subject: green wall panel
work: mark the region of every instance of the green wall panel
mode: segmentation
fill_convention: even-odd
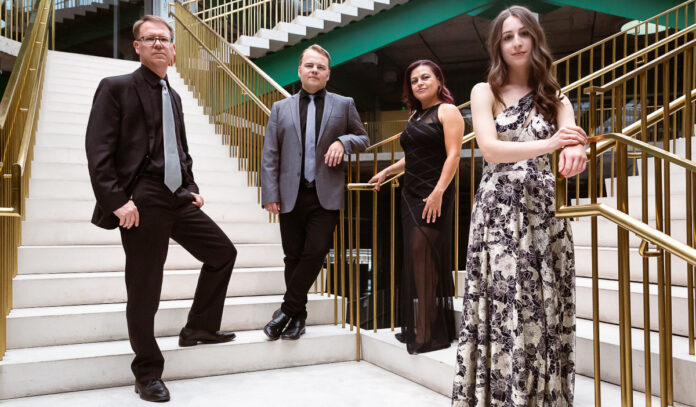
[[[283,87],[298,80],[297,69],[300,53],[312,43],[316,43],[327,49],[331,53],[333,66],[354,58],[461,14],[466,13],[488,3],[482,0],[412,0],[407,3],[390,9],[301,43],[257,59],[253,61]]]
[[[321,35],[314,38],[257,59],[253,61],[283,87],[297,81],[297,68],[301,52],[312,43],[316,43],[327,49],[332,54],[332,65],[334,66],[374,50],[405,37],[464,13],[491,19],[507,6],[515,4],[523,4],[542,14],[567,5],[632,19],[641,20],[649,18],[681,3],[679,0],[502,0],[493,1],[472,0],[412,0],[407,3]]]

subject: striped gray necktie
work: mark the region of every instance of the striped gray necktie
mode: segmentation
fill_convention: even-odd
[[[305,140],[305,157],[304,161],[305,171],[305,179],[310,182],[314,181],[315,177],[315,155],[316,147],[315,149],[316,135],[316,106],[314,102],[314,95],[309,95],[310,101],[307,108],[307,110]]]
[[[165,164],[164,175],[164,184],[174,193],[181,185],[182,181],[180,161],[175,131],[175,125],[173,111],[171,101],[166,82],[161,78],[160,83],[162,87],[162,115],[163,135],[164,157]]]

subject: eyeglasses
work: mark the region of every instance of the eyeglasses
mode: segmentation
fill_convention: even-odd
[[[147,46],[153,46],[158,40],[162,46],[166,46],[170,45],[171,41],[172,40],[168,37],[148,36],[143,36],[138,39],[140,42]]]

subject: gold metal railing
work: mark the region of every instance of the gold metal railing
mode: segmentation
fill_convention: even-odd
[[[688,326],[680,328],[680,334],[688,336],[688,353],[695,354],[694,323],[696,304],[694,300],[694,225],[696,178],[694,174],[696,164],[692,161],[692,139],[694,131],[694,103],[696,99],[696,40],[692,39],[606,84],[587,88],[590,107],[589,129],[590,137],[588,188],[589,204],[567,207],[566,180],[557,177],[556,216],[591,216],[594,344],[595,390],[597,400],[600,390],[598,260],[598,214],[619,225],[618,232],[619,329],[621,334],[620,356],[622,395],[622,405],[631,406],[633,390],[631,328],[642,324],[631,317],[631,280],[643,280],[643,347],[650,350],[650,288],[654,278],[651,273],[651,260],[656,263],[658,301],[659,367],[661,404],[665,406],[674,404],[672,285],[687,286],[687,310],[676,316]],[[614,163],[616,168],[616,209],[609,213],[606,204],[597,203],[604,176],[597,177],[597,169],[602,169],[601,158],[608,153],[612,154],[612,182]],[[673,204],[680,196],[672,191],[673,169],[684,170],[684,201],[676,204],[685,208],[685,220],[682,231],[673,226]],[[629,165],[632,161],[635,176],[639,163],[640,171],[640,199],[640,222],[629,216]],[[639,252],[643,257],[641,278],[631,278],[629,263],[629,231],[641,237]],[[625,127],[625,107],[632,94],[636,94],[640,105],[638,121]],[[608,103],[612,108],[610,120],[613,133],[596,137],[597,130],[605,120],[603,113],[594,108],[600,103]],[[646,351],[644,363],[644,389],[646,394],[652,394],[651,353]],[[674,273],[673,255],[685,260],[683,273]],[[649,183],[649,157],[653,163],[654,180],[651,191]],[[675,154],[677,144],[684,142],[684,158]],[[651,108],[648,101],[654,91]],[[683,242],[675,238],[681,234]]]
[[[49,39],[49,19],[52,13],[53,0],[39,0],[28,22],[28,28],[0,105],[0,173],[2,177],[0,181],[0,358],[4,355],[6,348],[6,317],[12,306],[12,279],[17,275],[17,251],[21,241],[21,221],[24,215],[24,201],[28,194],[28,190],[35,133],[41,99],[44,72]]]
[[[0,27],[0,36],[21,42],[27,29],[30,25],[30,18],[38,0],[4,0],[0,2],[0,20],[3,24]]]
[[[270,112],[270,108],[275,101],[288,97],[289,93],[280,86],[201,20],[180,4],[176,2],[174,15],[176,31],[177,57],[176,67],[204,108],[205,113],[211,117],[218,133],[223,135],[223,143],[229,146],[231,156],[237,158],[239,169],[247,171],[247,179],[250,186],[260,187],[259,172],[263,142],[263,137]]]
[[[329,9],[334,4],[342,4],[346,0],[190,0],[182,3],[224,38],[230,42],[234,42],[241,36],[255,36],[260,29],[273,29],[280,22],[290,23],[298,17],[307,16],[318,11]]]

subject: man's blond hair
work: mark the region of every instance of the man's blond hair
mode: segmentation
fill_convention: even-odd
[[[142,24],[148,21],[152,22],[156,22],[162,24],[168,28],[170,35],[170,37],[173,41],[174,37],[174,33],[173,29],[168,22],[164,19],[158,16],[150,15],[145,15],[135,22],[132,29],[133,35],[135,40],[139,40],[140,36],[140,28]]]
[[[318,44],[312,44],[303,51],[300,58],[299,64],[301,65],[302,63],[303,58],[306,52],[310,50],[314,51],[326,57],[327,58],[329,67],[331,66],[331,58],[329,52]]]

